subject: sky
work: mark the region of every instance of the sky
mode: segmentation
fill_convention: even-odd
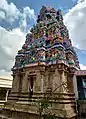
[[[63,14],[64,22],[64,23],[67,27],[69,31],[69,35],[72,41],[73,46],[74,46],[76,51],[78,55],[79,60],[81,69],[85,70],[86,68],[86,32],[85,34],[86,28],[86,13],[85,15],[86,9],[86,0],[0,0],[0,77],[10,77],[11,79],[11,69],[14,64],[15,58],[16,55],[19,49],[21,49],[21,48],[25,41],[25,37],[27,33],[28,33],[30,29],[36,22],[37,15],[38,15],[40,10],[43,5],[46,6],[50,6],[55,8],[56,10],[61,9]]]

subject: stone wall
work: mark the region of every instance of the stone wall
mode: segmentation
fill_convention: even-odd
[[[3,110],[2,116],[3,114],[4,116],[2,117],[5,117],[5,119],[11,118],[12,119],[38,119],[38,116],[34,114],[27,113],[14,111],[7,110]],[[0,119],[3,119],[1,117],[0,115]]]

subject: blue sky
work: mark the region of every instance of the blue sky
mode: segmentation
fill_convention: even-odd
[[[29,7],[34,9],[36,14],[38,14],[39,11],[42,5],[52,6],[52,7],[56,8],[56,9],[61,7],[62,9],[67,10],[72,7],[77,3],[77,0],[36,0],[38,1],[34,0],[8,0],[9,3],[12,2],[15,4],[16,4],[16,5],[19,9],[23,9],[22,8],[29,5]]]
[[[77,1],[78,0],[36,0],[38,1],[34,0],[7,0],[8,2],[8,4],[14,3],[18,9],[22,12],[23,8],[27,7],[28,6],[32,9],[34,9],[35,13],[36,17],[37,16],[42,6],[43,5],[47,6],[51,6],[55,8],[55,9],[59,9],[60,7],[61,11],[62,9],[63,15],[70,9],[75,5],[76,5]],[[17,20],[12,24],[9,23],[4,20],[0,22],[0,24],[1,26],[6,28],[9,29],[16,28],[19,24],[18,25],[18,20]],[[34,23],[34,21],[30,21],[31,20],[27,19],[27,23],[29,20],[29,23],[27,24],[30,24],[31,27]]]
[[[83,0],[81,3],[81,0],[0,0],[0,56],[0,76],[9,76],[10,74],[10,70],[12,67],[14,63],[15,55],[16,55],[18,50],[21,49],[22,46],[25,41],[25,38],[26,34],[33,25],[34,24],[36,23],[36,18],[39,13],[40,10],[43,5],[48,6],[55,7],[53,8],[58,9],[60,8],[62,11],[64,19],[64,22],[67,27],[68,28],[70,37],[72,41],[74,47],[76,47],[76,51],[78,55],[80,63],[81,69],[86,69],[86,32],[85,34],[86,28],[86,20],[85,22],[86,16],[85,12],[86,10],[86,0]]]

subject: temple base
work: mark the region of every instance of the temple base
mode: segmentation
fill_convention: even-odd
[[[17,98],[15,95],[16,103],[13,96],[13,98],[10,96],[8,101],[4,106],[2,110],[2,115],[5,115],[3,116],[7,118],[20,119],[37,119],[39,118],[40,110],[41,106],[40,108],[40,103],[44,104],[48,104],[48,109],[43,108],[43,110],[41,114],[43,117],[43,115],[47,115],[49,114],[54,115],[60,119],[65,119],[63,118],[70,119],[76,119],[76,113],[74,107],[75,107],[75,103],[74,94],[66,94],[59,93],[57,94],[52,94],[51,98],[48,101],[48,103],[44,98],[43,100],[43,95],[45,94],[37,95],[39,94],[34,94],[33,97],[30,98],[26,96],[26,98],[22,96],[17,100]],[[37,97],[39,98],[34,98]],[[35,96],[36,95],[38,96]]]

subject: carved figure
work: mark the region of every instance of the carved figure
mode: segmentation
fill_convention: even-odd
[[[68,63],[71,65],[75,65],[75,64],[74,60],[73,55],[68,53],[67,55]]]

